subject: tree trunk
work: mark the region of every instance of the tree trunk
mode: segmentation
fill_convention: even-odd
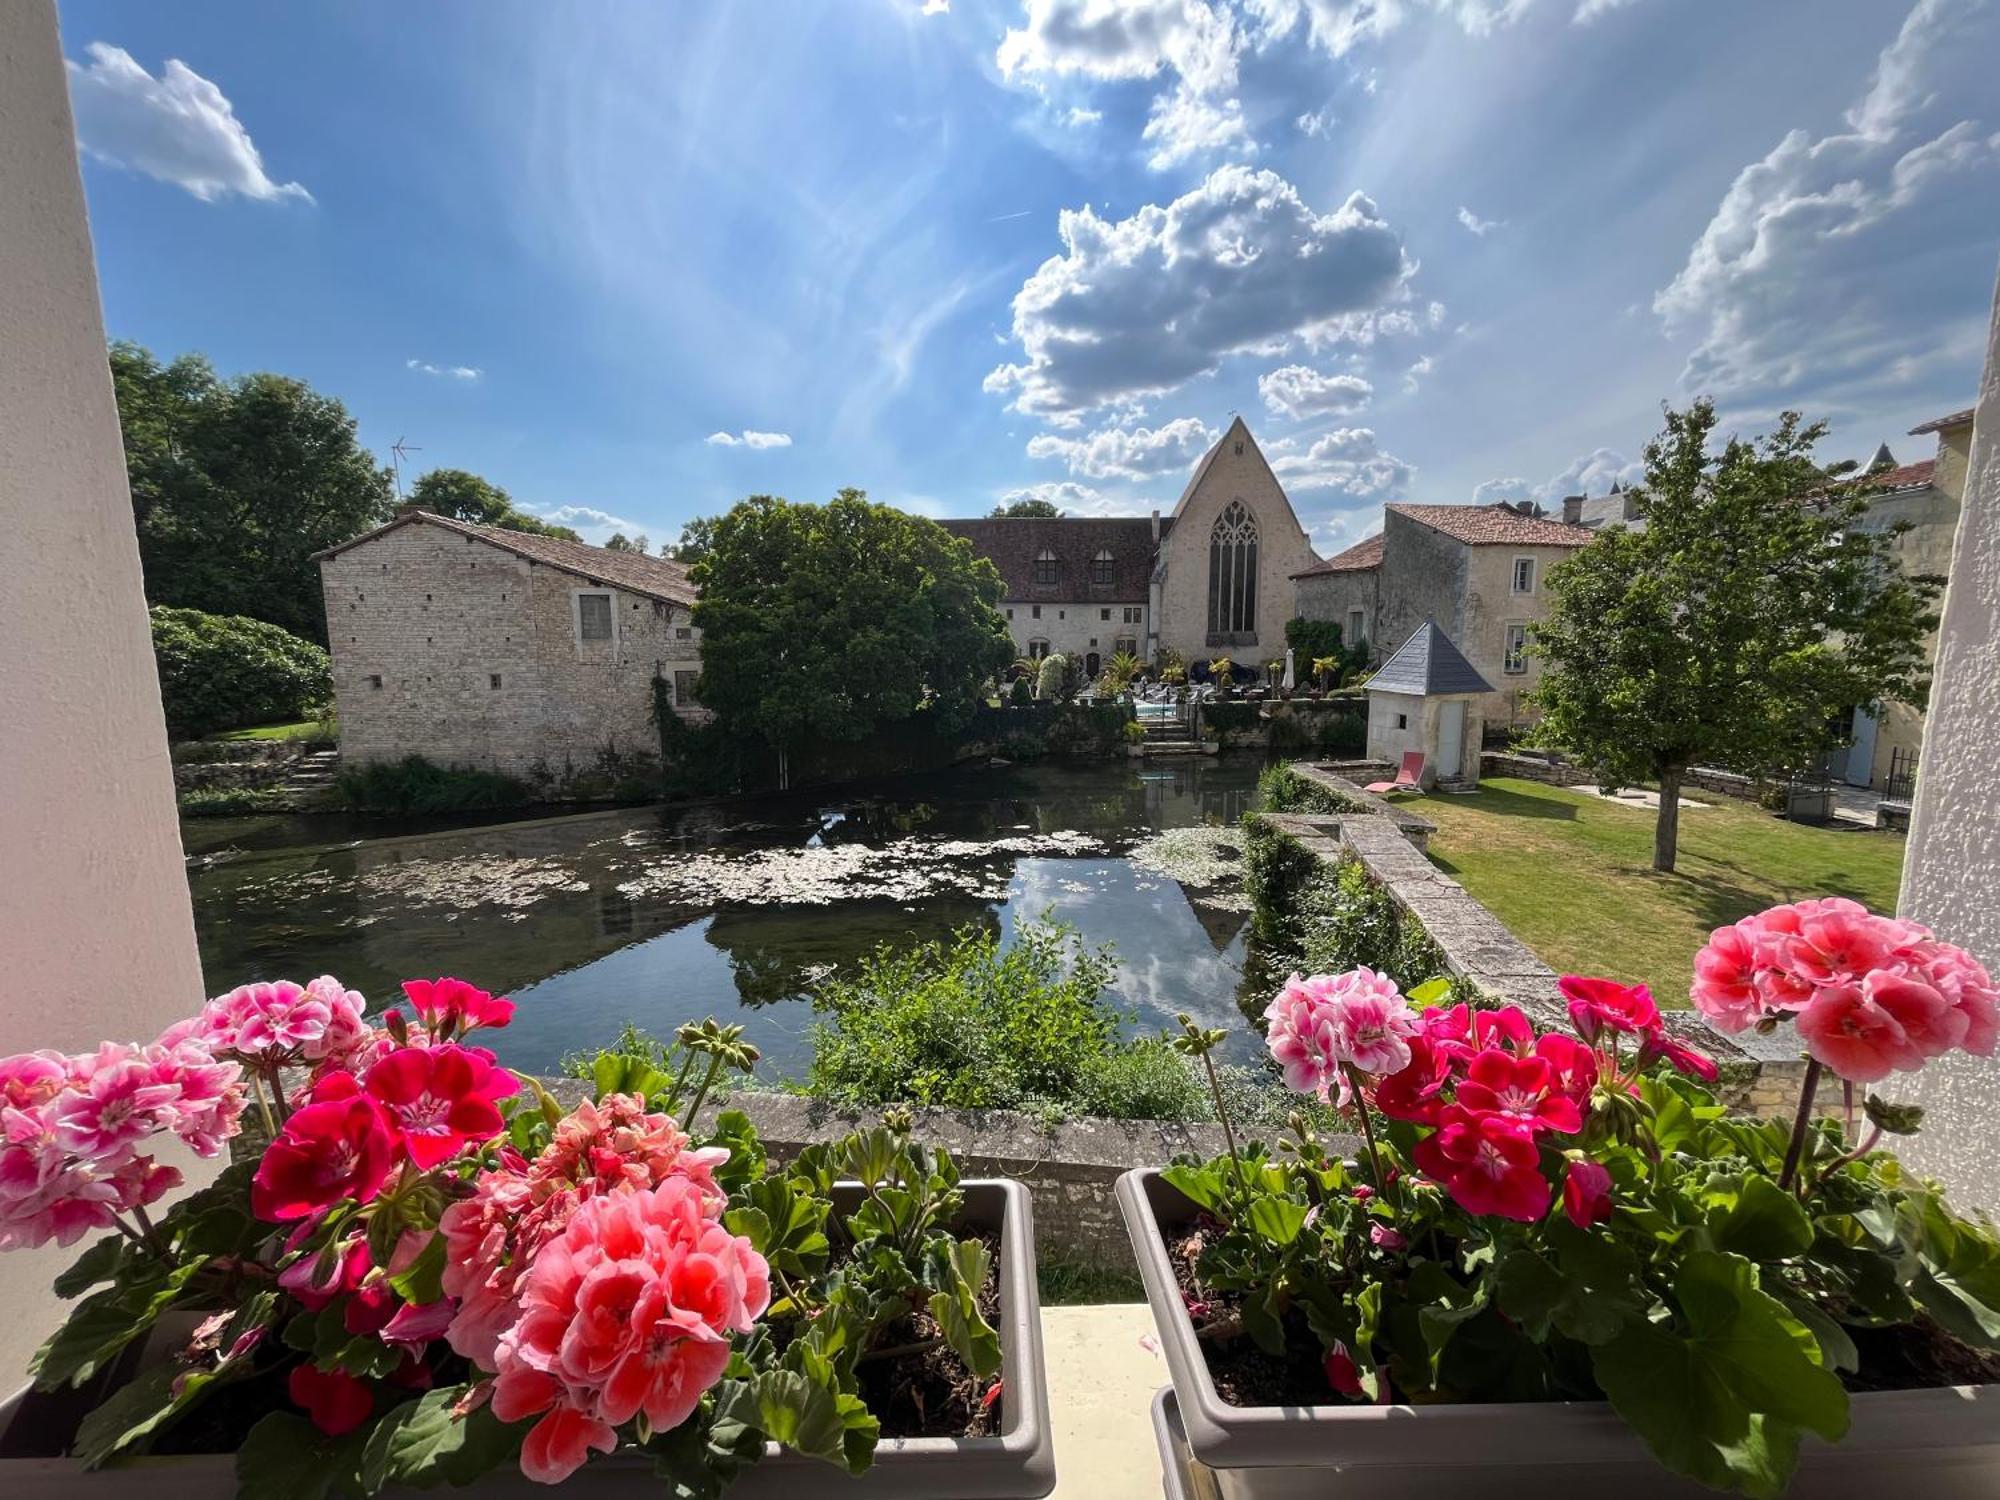
[[[1683,769],[1677,766],[1661,770],[1659,777],[1659,807],[1656,824],[1653,867],[1656,872],[1673,873],[1676,865],[1680,792]]]

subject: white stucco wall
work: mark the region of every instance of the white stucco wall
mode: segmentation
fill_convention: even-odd
[[[0,491],[0,702],[0,841],[10,878],[0,883],[1,1055],[45,1046],[79,1051],[105,1038],[146,1040],[199,1005],[203,994],[139,562],[53,3],[48,0],[12,0],[0,9]],[[19,1385],[27,1357],[59,1317],[48,1283],[75,1251],[0,1253],[0,1396]],[[197,1178],[191,1157],[176,1162]]]
[[[1931,926],[1945,939],[1969,948],[1989,969],[2000,973],[2000,753],[2000,551],[2000,294],[1995,308],[1970,451],[1950,581],[1943,605],[1924,755],[1916,789],[1900,902],[1902,914]],[[1931,1111],[1923,1132],[1909,1140],[1902,1152],[1921,1169],[1942,1176],[1961,1205],[2000,1206],[2000,1167],[1993,1150],[2000,1099],[2000,1062],[1960,1056],[1932,1064],[1911,1080],[1897,1074],[1894,1098],[1921,1101]]]
[[[1048,653],[1076,654],[1080,660],[1097,651],[1103,664],[1113,656],[1117,640],[1132,640],[1143,660],[1149,628],[1149,611],[1144,601],[1093,601],[1007,600],[1000,605],[1018,657],[1028,656],[1031,642],[1039,639],[1048,643]],[[1125,623],[1126,610],[1137,610],[1137,622]]]
[[[1393,773],[1405,752],[1421,752],[1426,758],[1423,780],[1427,788],[1440,780],[1477,783],[1483,722],[1481,700],[1476,694],[1427,697],[1371,690],[1368,696],[1367,758],[1388,763]],[[1450,701],[1465,704],[1464,728],[1457,767],[1449,767],[1439,763],[1440,715]]]

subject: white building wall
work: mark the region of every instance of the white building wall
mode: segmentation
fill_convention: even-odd
[[[1000,606],[1012,637],[1017,658],[1030,655],[1031,645],[1037,641],[1047,642],[1047,654],[1074,654],[1081,658],[1094,651],[1107,663],[1121,639],[1135,642],[1135,653],[1143,656],[1148,633],[1149,610],[1141,601],[1039,601],[1009,600]],[[1137,616],[1131,623],[1126,620],[1128,610]]]

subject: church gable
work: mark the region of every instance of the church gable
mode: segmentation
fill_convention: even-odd
[[[1174,523],[1163,544],[1159,620],[1160,644],[1192,659],[1253,651],[1261,661],[1282,654],[1284,626],[1291,613],[1292,575],[1317,561],[1287,495],[1240,416],[1198,463],[1174,511]]]

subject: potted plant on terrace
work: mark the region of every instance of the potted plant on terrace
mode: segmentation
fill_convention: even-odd
[[[2000,1249],[1990,1222],[1954,1216],[1937,1190],[1876,1148],[1883,1135],[1915,1130],[1918,1113],[1856,1090],[1958,1048],[1989,1056],[2000,1031],[2000,994],[1975,960],[1917,927],[1836,899],[1779,907],[1716,933],[1696,962],[1695,1005],[1724,1030],[1793,1024],[1811,1059],[1795,1118],[1769,1122],[1728,1118],[1707,1088],[1716,1066],[1673,1036],[1645,988],[1573,976],[1562,981],[1575,1034],[1536,1033],[1521,1010],[1438,1006],[1435,984],[1405,998],[1371,970],[1289,981],[1268,1007],[1268,1044],[1290,1087],[1352,1112],[1362,1139],[1354,1160],[1334,1153],[1299,1114],[1276,1148],[1234,1140],[1225,1156],[1127,1175],[1119,1194],[1174,1379],[1161,1427],[1226,1497],[1325,1494],[1334,1469],[1374,1496],[1546,1493],[1549,1485],[1609,1480],[1626,1496],[1699,1495],[1707,1487],[1756,1496],[1875,1496],[1901,1484],[1929,1499],[2000,1495]],[[1816,1087],[1827,1070],[1844,1081],[1841,1118],[1815,1119]],[[1203,1057],[1221,1035],[1187,1025],[1178,1046]]]
[[[109,1044],[80,1057],[43,1052],[0,1060],[0,1248],[98,1238],[55,1286],[80,1303],[34,1359],[35,1389],[0,1410],[0,1489],[10,1500],[148,1490],[182,1496],[361,1497],[448,1484],[494,1494],[565,1481],[586,1494],[765,1495],[811,1483],[821,1494],[1041,1496],[1053,1485],[1027,1195],[1017,1183],[960,1181],[950,1157],[909,1140],[906,1121],[806,1149],[786,1168],[770,1162],[748,1118],[728,1110],[704,1128],[700,1112],[718,1079],[757,1060],[738,1027],[687,1025],[672,1046],[598,1054],[587,1099],[567,1111],[536,1082],[501,1068],[474,1035],[509,1022],[514,1005],[451,978],[405,984],[410,1007],[368,1023],[360,994],[329,979],[242,986],[144,1048]],[[168,1138],[238,1157],[212,1184],[159,1211],[179,1175],[155,1155]],[[247,1107],[263,1131],[238,1136]]]

